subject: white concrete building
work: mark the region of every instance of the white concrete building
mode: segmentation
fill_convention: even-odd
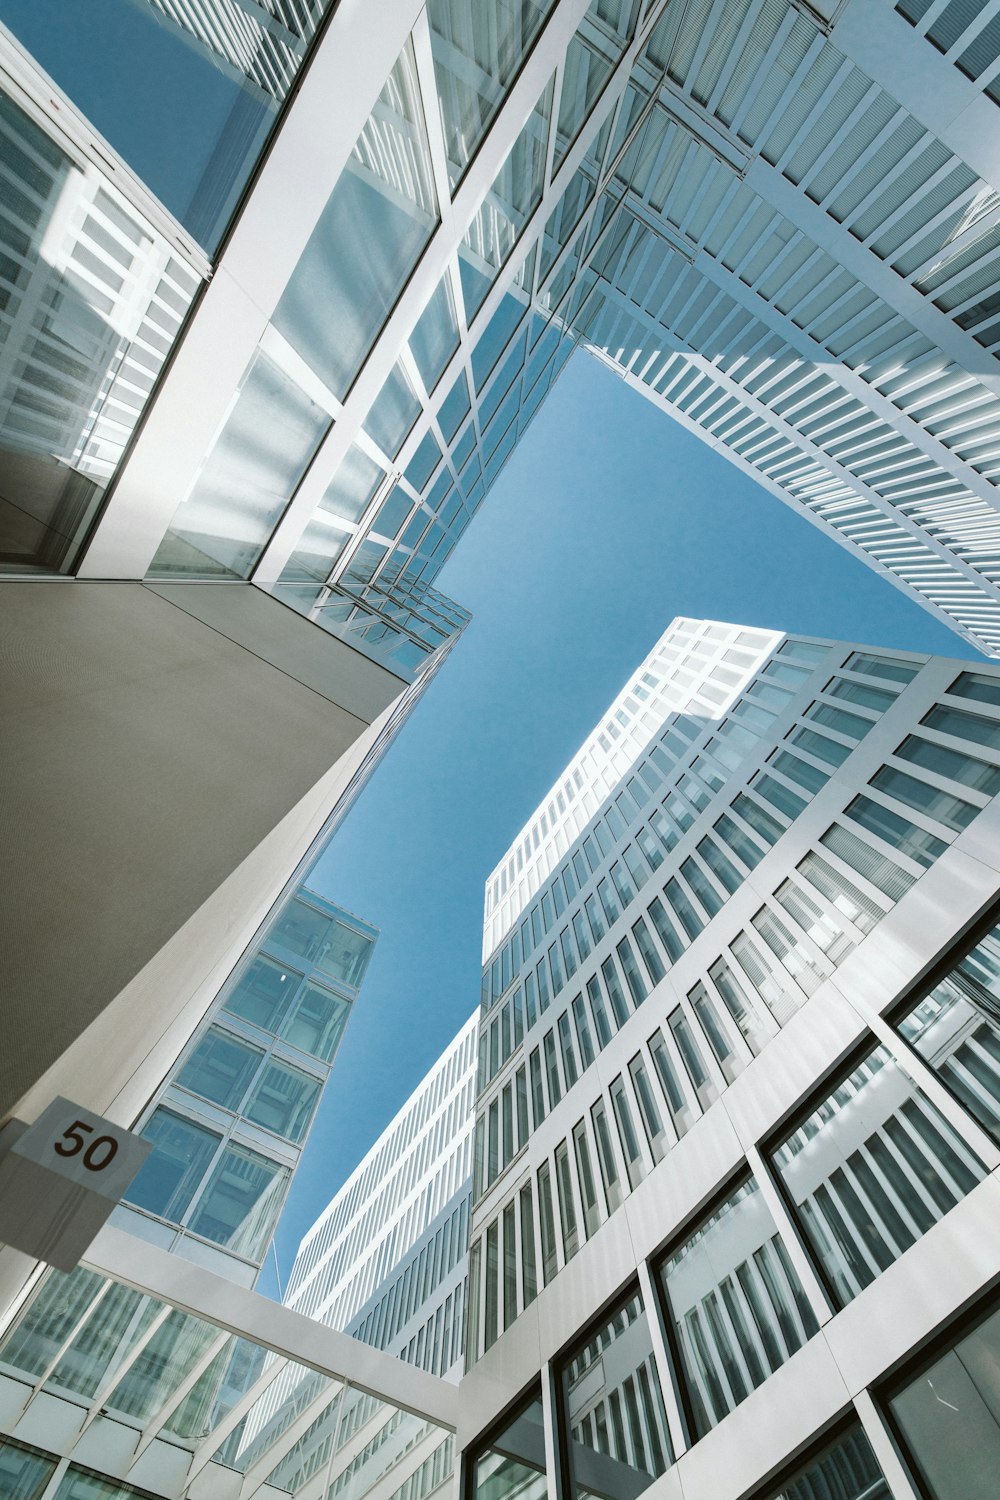
[[[964,1380],[992,1381],[998,1346],[996,1218],[1000,1161],[1000,866],[1000,670],[679,618],[631,677],[487,881],[483,1035],[470,1274],[470,1334],[459,1437],[473,1493],[639,1494],[765,1500],[821,1494],[844,1500],[989,1500],[1000,1440],[994,1396],[965,1394]]]
[[[465,1304],[479,1017],[477,1011],[459,1032],[302,1239],[284,1298],[286,1305],[437,1374],[451,1373],[464,1355]]]

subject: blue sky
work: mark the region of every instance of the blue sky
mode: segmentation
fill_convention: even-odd
[[[382,934],[277,1236],[282,1278],[288,1274],[300,1238],[479,1001],[483,880],[633,668],[676,615],[702,616],[946,655],[976,657],[957,636],[627,387],[594,359],[576,354],[438,580],[438,586],[474,612],[472,622],[310,879],[317,890],[377,924]]]

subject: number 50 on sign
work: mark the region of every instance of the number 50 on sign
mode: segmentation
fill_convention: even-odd
[[[0,1133],[0,1240],[65,1270],[73,1269],[120,1200],[150,1152],[152,1144],[81,1106],[60,1097],[53,1101],[30,1127],[11,1120]]]

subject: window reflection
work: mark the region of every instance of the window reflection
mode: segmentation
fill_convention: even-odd
[[[470,1458],[472,1500],[541,1500],[546,1500],[546,1480],[543,1413],[540,1394],[535,1394],[481,1447],[474,1450]]]
[[[614,1500],[637,1495],[664,1472],[673,1459],[647,1318],[640,1293],[635,1291],[591,1332],[585,1345],[562,1368],[560,1384],[568,1454],[568,1490],[571,1500],[599,1497]]]
[[[271,359],[258,350],[246,372],[234,404],[189,497],[180,504],[150,566],[151,575],[248,576],[312,458],[330,422],[328,414],[305,394]]]
[[[794,1207],[801,1227],[839,1304],[843,1307],[969,1192],[984,1175],[983,1165],[884,1047],[876,1047],[837,1084],[775,1151],[772,1158]]]
[[[125,1195],[126,1201],[172,1222],[180,1222],[199,1186],[220,1141],[220,1136],[164,1108],[157,1108],[141,1132],[143,1139],[154,1141],[154,1148]]]
[[[925,997],[913,1006],[896,1024],[900,1032],[986,1130],[1000,1141],[1000,928],[995,928]]]
[[[244,1147],[230,1145],[225,1149],[188,1225],[193,1232],[248,1258],[258,1254],[266,1244],[280,1207],[285,1184],[289,1176],[287,1169]]]
[[[856,1424],[826,1447],[779,1488],[768,1492],[765,1500],[892,1500],[892,1496],[864,1431]]]
[[[50,7],[27,0],[4,0],[4,19],[15,35],[142,180],[209,253],[216,248],[328,6],[328,0],[302,0],[279,8],[259,0],[216,0],[207,16],[203,6],[177,5],[168,0],[140,0],[124,5],[118,0],[87,0],[86,5],[60,5],[57,26]],[[115,59],[114,88],[109,88],[109,59]]]
[[[408,46],[399,56],[276,309],[273,323],[339,400],[345,397],[439,220],[432,180],[429,154],[413,60]]]
[[[751,1178],[735,1191],[662,1266],[661,1277],[673,1321],[696,1433],[700,1438],[758,1387],[812,1336],[818,1326],[756,1182]]]
[[[71,157],[4,94],[0,92],[0,157],[4,164],[4,253],[0,261],[0,304],[3,308],[3,379],[0,383],[0,469],[4,473],[0,504],[0,570],[63,572],[71,570],[109,479],[122,455],[198,285],[198,277],[89,161]],[[58,33],[45,6],[34,8],[45,32]],[[80,7],[65,7],[59,22],[75,23]]]
[[[0,1445],[0,1492],[12,1500],[36,1500],[43,1492],[56,1467],[57,1459],[9,1440],[1,1440]]]
[[[1000,1310],[995,1312],[912,1379],[889,1400],[889,1409],[932,1500],[995,1500],[1000,1463]]]
[[[471,6],[464,0],[429,0],[428,9],[437,88],[452,187],[464,173],[538,34],[555,0],[502,0],[487,7]]]

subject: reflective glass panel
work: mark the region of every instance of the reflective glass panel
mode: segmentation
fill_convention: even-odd
[[[701,1437],[773,1373],[815,1333],[818,1326],[756,1182],[751,1178],[733,1193],[663,1265],[660,1274],[672,1318],[696,1434]]]
[[[134,429],[199,283],[198,276],[88,159],[74,159],[0,91],[0,159],[3,163],[3,253],[0,257],[0,340],[4,344],[0,391],[0,572],[69,572],[110,478]],[[37,40],[61,38],[64,32],[90,31],[89,19],[78,6],[63,7],[56,25],[50,7],[25,4],[3,5],[3,18],[18,31],[23,20]],[[112,0],[94,0],[96,30],[113,7]]]
[[[9,1500],[39,1500],[56,1466],[57,1459],[8,1440],[0,1440],[0,1492]]]
[[[258,350],[244,376],[234,404],[189,496],[180,504],[150,565],[150,575],[248,576],[310,462],[332,419],[267,356]]]
[[[535,1394],[520,1408],[501,1430],[480,1447],[474,1449],[470,1459],[472,1494],[475,1500],[539,1500],[546,1500],[546,1478],[543,1414],[540,1394]]]
[[[322,1085],[320,1081],[273,1058],[266,1067],[245,1110],[246,1119],[297,1143],[303,1140],[308,1129]]]
[[[1000,1463],[1000,1311],[996,1311],[975,1329],[964,1336],[894,1395],[887,1404],[912,1458],[932,1500],[995,1500]]]
[[[769,1491],[761,1500],[893,1500],[892,1494],[882,1474],[866,1434],[859,1425],[855,1425],[826,1447],[777,1489]]]
[[[451,287],[450,274],[446,271],[410,336],[409,347],[424,386],[428,393],[433,391],[446,365],[458,347],[459,339],[458,326]]]
[[[475,269],[476,277],[465,276],[463,289],[467,322],[471,324],[497,274],[506,261],[528,219],[541,200],[553,87],[550,81],[525,123],[483,202],[467,229],[460,255],[462,262]]]
[[[400,54],[275,311],[274,325],[338,398],[344,399],[439,220],[413,58],[408,47]]]
[[[452,186],[456,183],[473,157],[551,8],[554,0],[499,0],[487,7],[469,6],[466,0],[429,0],[428,9],[438,95]]]
[[[359,522],[385,477],[384,470],[357,445],[352,445],[342,460],[320,503],[320,509],[350,522]]]
[[[226,1108],[237,1110],[263,1056],[263,1052],[242,1041],[223,1029],[213,1026],[201,1039],[177,1076],[177,1082],[194,1093]]]
[[[421,405],[410,380],[398,362],[390,372],[364,420],[364,430],[386,455],[391,460],[396,458],[421,412]]]
[[[983,1165],[884,1047],[876,1047],[842,1079],[773,1153],[773,1161],[791,1200],[801,1228],[839,1305],[846,1305],[971,1190],[984,1175]]]
[[[164,1108],[157,1108],[141,1132],[142,1138],[154,1141],[154,1148],[125,1194],[125,1200],[175,1223],[180,1222],[214,1155],[220,1139],[218,1135]]]
[[[228,1145],[225,1150],[192,1216],[189,1227],[195,1233],[226,1247],[235,1253],[250,1258],[264,1248],[279,1211],[289,1173],[287,1169],[243,1147]]]
[[[261,956],[254,959],[226,1000],[225,1009],[269,1031],[278,1031],[302,975],[271,958]]]
[[[673,1460],[647,1318],[640,1293],[636,1290],[591,1331],[586,1342],[559,1372],[562,1415],[568,1453],[568,1494],[575,1500],[591,1496],[636,1496],[664,1471]]]
[[[324,1061],[331,1061],[339,1045],[349,1012],[350,1002],[312,983],[306,986],[293,1014],[282,1029],[281,1035],[290,1044]]]
[[[327,0],[310,0],[298,6],[246,5],[231,13],[221,9],[214,22],[197,6],[165,4],[163,0],[123,5],[117,0],[87,0],[86,5],[60,5],[58,25],[54,25],[51,8],[28,0],[4,0],[4,22],[149,188],[209,252],[216,248],[327,7]],[[109,59],[116,59],[113,88],[109,86]]]
[[[897,1028],[985,1129],[1000,1142],[1000,929],[994,929],[925,996],[897,1021]]]

